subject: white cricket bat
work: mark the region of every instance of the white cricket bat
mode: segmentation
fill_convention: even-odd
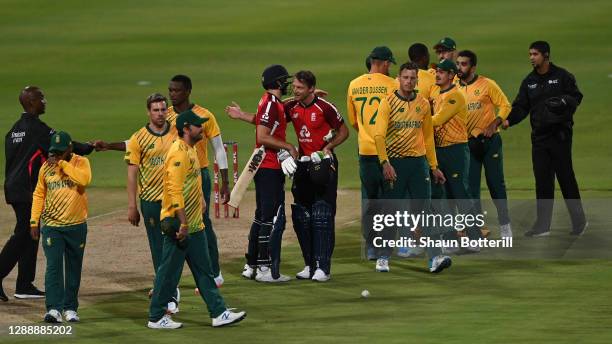
[[[263,145],[260,147],[255,149],[242,172],[241,173],[230,194],[230,199],[227,204],[234,208],[238,208],[241,201],[248,187],[262,163],[266,155],[265,148]],[[273,135],[279,123],[275,123],[269,135]]]

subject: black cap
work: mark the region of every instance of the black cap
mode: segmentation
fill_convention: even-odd
[[[266,89],[273,89],[278,88],[276,81],[281,80],[285,80],[290,77],[288,72],[284,66],[280,65],[271,65],[264,70],[262,74],[262,86]]]

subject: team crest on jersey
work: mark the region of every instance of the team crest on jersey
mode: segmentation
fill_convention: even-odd
[[[479,96],[480,95],[480,91],[478,88],[477,90],[475,90],[474,94],[476,95],[474,96]]]
[[[149,144],[146,148],[146,150],[150,150],[155,148],[155,144],[153,143]]]
[[[417,106],[415,110],[416,110],[416,113],[420,113],[421,109],[420,106]]]
[[[399,109],[400,110],[398,111],[403,113],[405,110],[403,107]]]
[[[292,117],[295,119],[297,119],[299,115],[300,114],[296,112],[294,113],[293,113]]]
[[[316,112],[312,112],[311,115],[311,122],[315,122],[316,120]]]
[[[457,102],[453,99],[450,99],[449,102],[450,104],[454,104]]]
[[[308,138],[312,135],[311,134],[308,130],[307,126],[305,125],[303,125],[300,131],[300,136],[303,138]]]
[[[181,163],[178,161],[174,163],[174,165],[175,167],[179,167]]]

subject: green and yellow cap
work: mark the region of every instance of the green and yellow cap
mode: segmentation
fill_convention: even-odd
[[[63,131],[60,131],[53,134],[51,138],[51,141],[49,149],[50,152],[63,152],[67,150],[70,146],[73,143],[69,134]]]
[[[396,64],[396,62],[393,56],[391,49],[386,46],[378,46],[373,49],[369,56],[370,59],[375,59],[385,61],[389,61],[395,64]]]
[[[452,38],[448,37],[445,37],[439,41],[435,44],[433,48],[437,50],[438,49],[446,50],[451,51],[456,50],[456,43]]]
[[[176,124],[175,124],[177,128],[181,129],[189,125],[200,126],[208,120],[208,118],[203,118],[197,115],[190,109],[179,114],[176,119]]]
[[[439,69],[450,72],[456,73],[457,71],[457,67],[455,63],[450,60],[446,59],[444,59],[438,63],[433,65],[434,68]]]

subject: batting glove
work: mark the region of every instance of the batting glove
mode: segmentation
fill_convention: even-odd
[[[281,164],[282,169],[284,174],[290,177],[295,173],[297,169],[297,165],[294,159],[289,154],[289,157],[284,159]]]

